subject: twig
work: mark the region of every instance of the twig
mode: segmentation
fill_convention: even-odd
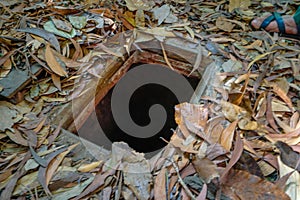
[[[174,70],[174,69],[169,61],[166,53],[162,42],[160,42],[160,43],[162,50],[164,58],[168,66],[173,70]]]
[[[173,158],[172,158],[170,159],[169,159],[173,166],[177,174],[179,183],[180,183],[185,190],[187,194],[192,200],[196,200],[196,199],[192,193],[184,182],[180,175],[178,167],[173,160]]]

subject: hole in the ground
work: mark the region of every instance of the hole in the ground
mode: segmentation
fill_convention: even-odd
[[[118,127],[112,113],[111,100],[114,86],[99,103],[95,105],[96,117],[89,117],[79,131],[84,132],[89,135],[87,139],[98,145],[102,146],[105,148],[110,149],[110,145],[114,142],[123,141],[129,144],[129,146],[139,152],[143,152],[145,153],[154,151],[164,147],[166,144],[161,138],[169,140],[177,126],[174,117],[175,109],[174,111],[174,106],[179,103],[174,93],[164,86],[156,84],[147,84],[140,87],[136,90],[134,92],[130,99],[129,108],[129,112],[132,119],[138,126],[145,126],[150,123],[149,112],[150,107],[156,104],[162,105],[167,113],[166,122],[163,127],[159,132],[159,133],[147,138],[135,137],[126,133]],[[191,86],[195,89],[199,81],[199,77],[188,77],[184,76]],[[99,126],[95,126],[95,122],[99,124],[102,130],[102,134],[106,134],[99,137]],[[142,64],[135,64],[131,66],[130,70],[140,65]],[[135,133],[135,135],[144,134],[142,133]],[[109,143],[105,138],[105,137],[109,139]],[[97,137],[94,136],[98,133]]]

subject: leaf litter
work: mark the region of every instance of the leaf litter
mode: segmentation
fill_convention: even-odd
[[[295,199],[299,196],[300,120],[300,72],[298,56],[300,45],[298,40],[260,31],[252,31],[248,24],[254,16],[260,16],[275,9],[290,15],[297,7],[297,1],[282,4],[271,1],[184,1],[143,0],[107,1],[73,1],[71,5],[65,2],[7,1],[0,1],[1,12],[0,27],[0,79],[6,78],[11,70],[24,70],[37,62],[44,67],[45,74],[39,77],[31,76],[31,83],[21,90],[12,99],[0,99],[0,141],[1,145],[0,158],[0,199],[22,198],[41,199],[194,199]],[[119,53],[101,43],[119,32],[135,29],[142,30],[146,42],[155,38],[160,41],[179,35],[191,41],[198,41],[205,46],[213,60],[221,64],[214,78],[210,95],[206,91],[198,97],[199,101],[179,104],[175,109],[175,119],[178,127],[168,144],[161,153],[149,160],[123,142],[113,144],[111,155],[106,159],[98,160],[81,157],[77,146],[73,144],[59,144],[58,140],[62,131],[61,125],[55,127],[49,116],[49,111],[68,101],[81,96],[83,87],[74,88],[74,80],[80,78],[80,72],[85,71],[97,77],[105,65],[90,65],[95,56],[102,57],[108,55],[123,56]],[[203,59],[201,45],[198,45],[199,53],[191,70],[197,71]],[[0,92],[6,89],[0,85]],[[168,57],[164,54],[164,59],[168,62]],[[127,47],[135,43],[131,42]],[[97,48],[103,51],[97,52]]]

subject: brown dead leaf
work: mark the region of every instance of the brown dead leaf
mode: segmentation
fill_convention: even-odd
[[[201,191],[197,197],[196,196],[196,200],[206,200],[207,198],[206,199],[207,193],[207,185],[208,184],[204,183]]]
[[[273,116],[276,122],[279,126],[281,128],[282,128],[285,133],[289,133],[294,131],[296,131],[287,124],[278,118],[274,112],[273,115]]]
[[[244,95],[246,91],[249,81],[250,77],[250,74],[248,73],[247,72],[245,82],[242,87],[240,92],[242,92],[237,95],[239,96],[235,96],[237,97],[231,102],[234,104],[239,106],[242,102],[244,98]]]
[[[67,150],[61,153],[54,158],[56,159],[54,159],[48,164],[46,174],[45,180],[46,178],[46,184],[48,185],[55,172],[67,154],[78,145],[78,143],[73,145],[72,145],[67,148]]]
[[[224,129],[223,125],[222,124],[227,120],[223,117],[218,117],[211,119],[208,121],[208,125],[206,127],[204,131],[208,136],[208,137],[212,143],[213,144],[218,143],[220,140],[221,135]]]
[[[6,134],[10,139],[18,144],[25,146],[28,146],[28,143],[26,139],[22,136],[21,132],[16,129],[14,129],[14,133],[8,130],[7,132],[6,130]]]
[[[220,29],[227,32],[231,32],[234,27],[235,27],[235,24],[232,23],[226,20],[223,19],[225,18],[220,17],[218,18],[217,18],[216,22],[216,26]]]
[[[77,170],[80,172],[88,172],[93,170],[98,167],[102,164],[103,164],[103,161],[97,161],[87,164],[81,165]]]
[[[230,160],[228,164],[222,173],[220,178],[220,182],[223,183],[229,178],[230,179],[228,176],[228,172],[231,170],[235,163],[239,160],[241,155],[242,155],[243,149],[243,142],[240,137],[239,134],[236,134],[236,140],[234,150],[232,151],[232,155]]]
[[[221,135],[220,140],[220,144],[229,152],[232,146],[233,140],[234,135],[236,127],[237,127],[238,121],[233,121],[235,122],[232,122],[229,126],[224,129]]]
[[[102,187],[104,186],[105,180],[108,177],[114,174],[115,174],[117,167],[118,166],[114,167],[114,168],[103,173],[99,172],[95,177],[92,183],[86,188],[85,189],[80,195],[76,196],[73,200],[77,200],[81,199],[90,194],[96,191]]]
[[[2,66],[5,64],[3,63],[6,63],[9,58],[15,53],[15,49],[14,51],[11,51],[5,54],[5,55],[0,58],[0,66]],[[3,71],[2,73],[3,68],[1,67],[1,69],[0,73],[1,77],[0,78],[2,78],[6,76],[5,74],[7,73],[3,74],[2,75]],[[9,69],[5,68],[3,69],[7,69],[9,72]]]
[[[72,61],[73,60],[75,61],[80,59],[83,58],[83,52],[81,47],[79,43],[74,40],[75,39],[70,38],[71,41],[75,48],[75,51],[72,57]]]
[[[23,158],[20,164],[18,165],[17,170],[14,174],[12,178],[7,182],[4,191],[3,189],[0,195],[0,199],[7,200],[12,199],[11,197],[14,189],[18,180],[26,173],[26,169],[25,171],[24,166],[27,161],[30,157],[30,153],[28,152]]]
[[[208,116],[208,108],[204,106],[200,105],[193,104],[187,103],[181,103],[183,104],[176,105],[175,108],[175,120],[185,137],[189,137],[189,131],[191,131],[195,133],[201,137],[205,139],[209,139],[206,135],[202,134],[207,124]]]
[[[57,75],[53,73],[52,75],[51,73],[51,76],[53,83],[58,90],[61,91],[61,83],[60,76]]]
[[[155,179],[154,186],[154,199],[160,200],[163,199],[169,199],[167,198],[166,189],[166,175],[167,171],[166,168],[162,168],[158,174]]]
[[[256,40],[254,41],[250,44],[246,46],[242,46],[246,49],[256,49],[254,48],[259,47],[263,44],[262,40]]]
[[[227,181],[223,183],[222,188],[222,192],[228,197],[235,200],[240,199],[263,199],[282,200],[286,200],[290,199],[286,193],[274,184],[270,182],[260,178],[247,172],[238,170],[230,170]]]
[[[46,181],[46,177],[47,171],[48,166],[53,159],[58,155],[65,151],[66,151],[67,148],[62,148],[49,154],[43,158],[43,165],[45,160],[46,163],[45,164],[46,167],[45,168],[42,164],[39,168],[38,173],[38,180],[43,188],[47,195],[51,195],[51,193],[48,187],[48,185]],[[36,156],[35,156],[36,158],[38,157]],[[37,160],[41,161],[38,159],[37,159]]]
[[[0,58],[0,80],[5,77],[9,74],[12,68],[12,63],[10,58],[14,53],[16,51],[12,51],[8,53],[7,53],[3,56]],[[1,89],[0,91],[1,93]]]
[[[232,122],[237,120],[244,116],[246,116],[250,114],[243,108],[233,104],[229,102],[223,101],[221,101],[222,111],[224,115],[228,120]]]
[[[274,84],[273,87],[273,91],[287,104],[292,111],[294,111],[294,110],[291,99],[290,99],[284,91],[284,90],[280,88],[281,87],[276,84]]]
[[[68,75],[66,71],[64,70],[60,64],[56,59],[49,44],[47,44],[46,47],[45,54],[45,58],[48,65],[54,73],[55,73],[60,76],[65,76],[67,77]]]
[[[205,183],[209,183],[215,178],[221,177],[220,176],[217,170],[217,166],[210,160],[206,157],[201,158],[199,155],[196,155],[194,159],[192,161],[194,167],[199,176],[199,177],[203,179]]]
[[[196,154],[199,152],[195,150],[194,149],[193,143],[185,144],[183,143],[185,143],[183,139],[179,137],[175,134],[171,137],[170,144],[171,144],[175,147],[179,148],[182,152],[184,152]]]

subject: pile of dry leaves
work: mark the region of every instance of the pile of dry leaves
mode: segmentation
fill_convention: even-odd
[[[299,160],[300,145],[300,82],[299,41],[263,31],[254,31],[247,25],[251,19],[271,11],[277,11],[292,15],[300,1],[240,1],[236,0],[222,1],[155,0],[81,1],[34,1],[0,0],[0,96],[0,199],[179,199],[296,199],[300,194]],[[82,95],[75,92],[74,81],[85,76],[97,76],[97,71],[106,65],[92,65],[96,57],[104,58],[108,55],[123,57],[103,44],[107,39],[125,31],[134,29],[147,31],[161,41],[170,35],[175,34],[189,41],[204,45],[218,72],[202,77],[202,85],[210,85],[203,93],[198,94],[197,101],[177,105],[175,118],[178,126],[167,146],[158,154],[149,160],[144,158],[144,154],[136,152],[122,142],[113,144],[111,153],[106,159],[100,160],[90,159],[82,155],[77,144],[61,143],[59,139],[62,133],[61,125],[52,123],[54,116],[50,115],[51,111]],[[210,70],[211,65],[206,70],[207,74]]]

